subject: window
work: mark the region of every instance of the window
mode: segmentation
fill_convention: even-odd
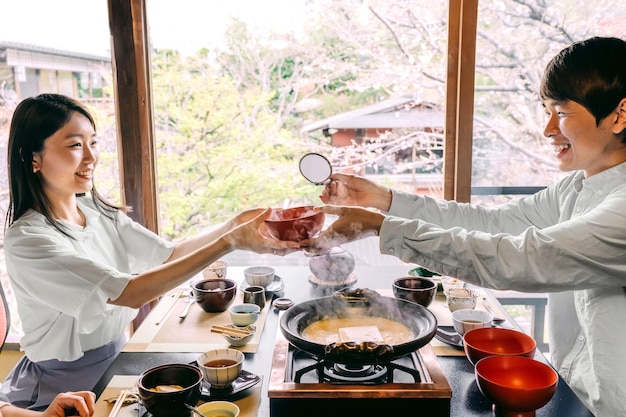
[[[41,0],[26,2],[5,2],[2,6],[4,16],[14,16],[10,19],[4,19],[0,29],[0,143],[4,144],[0,157],[0,166],[4,174],[1,178],[0,200],[2,231],[8,204],[8,182],[6,172],[6,147],[12,113],[18,102],[25,98],[46,92],[59,93],[71,96],[80,100],[89,107],[96,120],[99,139],[101,146],[101,160],[97,175],[97,185],[100,192],[112,201],[120,203],[120,188],[118,164],[115,111],[111,88],[112,81],[107,5],[107,0],[92,1],[87,10],[82,0],[61,0],[54,2]],[[4,250],[0,249],[0,281],[10,304],[12,324],[8,342],[17,342],[21,334],[21,326],[4,261]],[[71,10],[80,11],[80,16],[72,15]],[[54,30],[49,29],[54,24]]]
[[[402,1],[309,1],[275,0],[271,2],[235,1],[218,5],[193,1],[171,2],[153,0],[147,4],[151,51],[161,233],[174,238],[223,220],[244,207],[318,204],[319,187],[307,183],[297,172],[298,157],[309,151],[321,152],[332,160],[337,170],[376,176],[378,180],[403,189],[440,194],[445,92],[447,25],[446,2]]]
[[[472,187],[539,187],[551,184],[564,175],[558,169],[549,141],[543,135],[545,114],[538,95],[539,84],[544,67],[556,53],[573,42],[593,36],[619,36],[624,34],[624,29],[617,17],[626,13],[626,6],[621,1],[609,1],[602,4],[577,0],[561,2],[557,8],[549,2],[507,0],[498,2],[479,2],[477,40],[474,128],[473,132]],[[488,204],[498,203],[518,195],[503,195],[482,196],[474,195],[472,202]],[[528,192],[532,193],[537,188],[530,188]]]

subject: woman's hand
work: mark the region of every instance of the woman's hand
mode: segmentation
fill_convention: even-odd
[[[76,392],[67,392],[58,394],[46,410],[42,412],[42,416],[47,417],[63,417],[73,415],[78,415],[82,417],[88,417],[94,415],[96,397],[94,393],[89,391],[80,391]]]
[[[282,241],[272,238],[267,231],[266,226],[264,221],[270,213],[272,209],[251,209],[243,212],[236,217],[237,221],[240,221],[239,225],[235,227],[223,236],[229,243],[233,249],[247,250],[259,253],[269,253],[282,256],[302,249],[297,242],[286,241]]]
[[[342,174],[334,174],[330,177],[331,182],[325,186],[319,199],[324,203],[339,206],[349,206],[372,207],[384,211],[388,211],[391,205],[391,199],[392,197],[390,189],[376,184],[369,180],[359,176]]]
[[[327,214],[338,216],[337,220],[330,225],[324,230],[317,237],[300,242],[303,249],[310,253],[322,253],[327,251],[333,247],[349,242],[372,236],[378,235],[385,216],[381,213],[360,207],[332,206],[328,205],[315,208]]]

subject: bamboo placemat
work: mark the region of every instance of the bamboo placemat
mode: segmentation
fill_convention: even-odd
[[[135,387],[138,379],[137,375],[114,375],[96,403],[94,417],[108,417],[115,404],[105,401],[110,398],[117,398],[123,389],[129,389]],[[240,413],[239,417],[257,417],[261,398],[261,389],[263,382],[262,380],[254,386],[236,395],[237,399],[232,401],[240,408]],[[144,411],[143,407],[139,407],[138,404],[132,404],[122,407],[116,417],[139,417],[139,410]],[[199,400],[198,405],[205,401]]]
[[[123,352],[203,352],[214,349],[228,347],[239,350],[245,353],[254,353],[258,351],[259,343],[271,303],[268,299],[255,325],[256,329],[255,335],[246,346],[238,347],[233,347],[219,334],[210,332],[211,325],[223,325],[231,322],[228,310],[220,313],[207,313],[194,303],[185,319],[181,320],[178,316],[187,305],[185,294],[177,293],[164,296],[154,309],[150,313],[132,336],[124,348]],[[243,303],[243,295],[239,288],[232,305]]]

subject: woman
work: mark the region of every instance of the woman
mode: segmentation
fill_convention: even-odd
[[[540,86],[541,97],[548,117],[544,133],[551,143],[561,171],[575,171],[568,177],[532,196],[492,208],[475,206],[394,191],[358,177],[335,174],[321,196],[323,202],[336,205],[374,207],[387,214],[359,208],[327,206],[322,208],[324,212],[339,215],[339,219],[318,238],[303,243],[322,249],[369,235],[379,235],[381,252],[397,256],[404,261],[418,263],[429,270],[452,276],[482,287],[531,292],[549,292],[550,348],[551,359],[560,374],[596,416],[626,416],[626,357],[624,353],[626,334],[620,327],[626,316],[626,42],[615,38],[591,38],[564,49],[548,64]]]
[[[267,211],[259,209],[242,212],[211,233],[173,244],[161,238],[130,219],[123,210],[108,203],[96,192],[93,180],[98,161],[98,145],[94,120],[87,110],[74,100],[61,95],[45,94],[22,101],[15,110],[9,134],[8,161],[10,180],[10,200],[5,237],[5,253],[7,268],[15,293],[24,332],[20,345],[26,355],[13,369],[1,389],[13,405],[37,409],[47,406],[58,392],[92,388],[125,344],[124,331],[140,307],[188,280],[212,262],[236,248],[264,253],[286,254],[294,250],[294,243],[276,241],[259,233]]]

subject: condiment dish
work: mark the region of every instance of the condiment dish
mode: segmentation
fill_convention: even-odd
[[[446,297],[448,309],[452,312],[462,309],[473,309],[476,307],[478,295],[479,294],[477,290],[466,288],[451,288],[443,291]]]
[[[244,327],[252,324],[256,322],[260,314],[261,310],[260,306],[256,304],[250,303],[244,303],[242,304],[238,304],[231,306],[229,310],[230,316],[232,323],[236,326]]]

